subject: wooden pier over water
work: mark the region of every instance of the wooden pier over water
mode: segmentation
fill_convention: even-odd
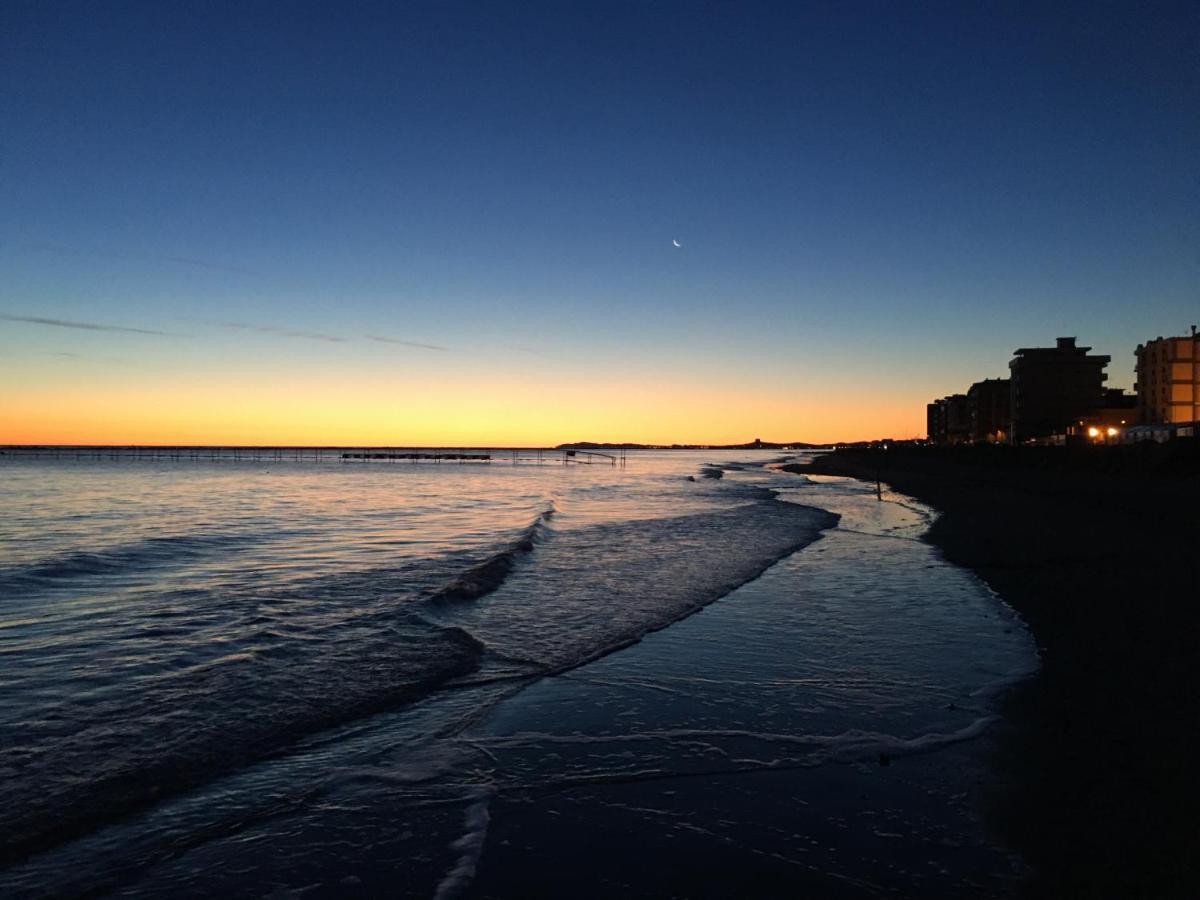
[[[374,463],[447,464],[536,464],[625,466],[627,460],[624,449],[614,453],[556,448],[434,448],[366,447],[146,446],[102,446],[0,445],[0,461],[30,459],[56,460],[167,461],[273,463],[330,463],[359,464]]]

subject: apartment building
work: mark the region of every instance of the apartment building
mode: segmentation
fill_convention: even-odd
[[[955,444],[969,442],[971,433],[971,423],[970,406],[967,396],[963,394],[953,394],[927,405],[927,434],[929,442],[940,444]]]
[[[1012,418],[1012,441],[1017,442],[1067,433],[1068,429],[1092,411],[1103,406],[1105,395],[1104,383],[1107,378],[1104,369],[1112,357],[1105,355],[1090,355],[1091,348],[1076,346],[1076,337],[1059,337],[1053,348],[1018,348],[1009,364],[1010,371]]]
[[[1178,337],[1159,337],[1136,347],[1137,397],[1137,420],[1140,425],[1176,424],[1200,421],[1200,336],[1193,325],[1191,335]]]
[[[967,393],[971,423],[971,442],[976,443],[994,443],[1006,441],[1011,429],[1011,388],[1010,379],[988,379],[972,384]]]

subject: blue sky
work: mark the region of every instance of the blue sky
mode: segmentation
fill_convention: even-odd
[[[912,400],[916,422],[925,399],[1004,372],[1011,350],[1070,334],[1113,356],[1111,384],[1130,386],[1134,345],[1200,320],[1200,10],[1193,4],[846,3],[842,4],[326,3],[77,4],[8,2],[0,16],[0,97],[6,122],[0,158],[0,316],[0,387],[23,391],[31,370],[53,379],[169,367],[405,373],[433,365],[530,379],[611,370],[710,387],[768,382],[804,397],[839,383],[867,392],[882,382]],[[125,326],[182,335],[178,338],[53,326],[28,317]]]

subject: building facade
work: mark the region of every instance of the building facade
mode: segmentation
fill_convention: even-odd
[[[971,385],[967,392],[971,425],[971,442],[976,443],[994,443],[1006,441],[1011,430],[1011,384],[1009,379],[986,379]]]
[[[955,394],[937,400],[927,405],[927,434],[929,442],[940,444],[953,444],[964,443],[970,441],[971,425],[970,407],[967,395]]]
[[[1136,348],[1137,365],[1137,420],[1140,425],[1176,424],[1200,421],[1200,338],[1194,325],[1190,336],[1164,338],[1160,337]]]
[[[926,410],[927,414],[927,442],[932,443],[944,443],[945,428],[943,408],[938,400],[927,404]]]
[[[1065,435],[1070,428],[1093,411],[1103,406],[1105,395],[1104,383],[1107,378],[1104,369],[1112,357],[1105,355],[1089,355],[1090,347],[1078,347],[1074,337],[1059,337],[1054,348],[1018,348],[1010,362],[1010,399],[1012,415],[1012,442],[1018,442],[1058,435]]]

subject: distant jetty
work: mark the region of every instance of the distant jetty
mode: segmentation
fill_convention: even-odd
[[[413,447],[265,446],[10,445],[0,447],[0,454],[12,461],[23,459],[98,461],[137,461],[296,463],[441,463],[475,464],[484,463],[590,465],[625,466],[627,457],[622,449],[611,452],[570,447],[542,448],[450,448]]]

